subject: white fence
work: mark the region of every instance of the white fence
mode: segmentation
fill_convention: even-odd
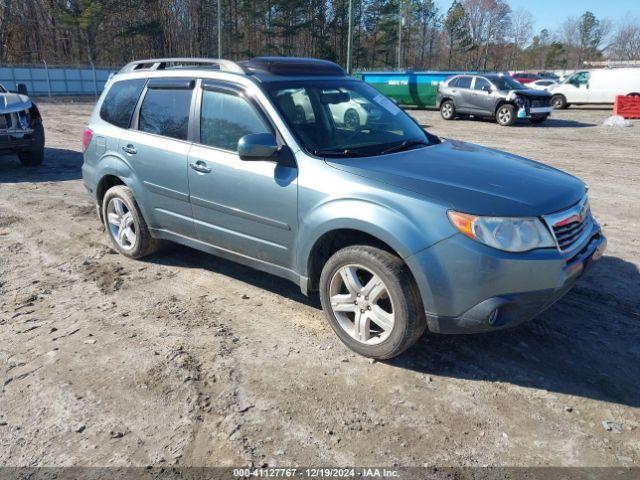
[[[26,84],[29,95],[38,96],[72,96],[91,95],[98,96],[102,91],[111,73],[115,73],[118,69],[114,68],[92,67],[58,67],[43,65],[39,66],[0,66],[0,82],[9,90],[17,90],[17,84]]]

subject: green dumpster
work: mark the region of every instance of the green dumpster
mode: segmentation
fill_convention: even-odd
[[[366,82],[385,95],[395,100],[399,105],[406,106],[411,106],[421,108],[429,107],[436,108],[436,95],[439,83],[450,77],[450,76],[467,72],[445,71],[406,71],[404,72],[359,72],[355,74],[356,77]]]

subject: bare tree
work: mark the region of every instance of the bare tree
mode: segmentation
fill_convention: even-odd
[[[511,26],[510,37],[512,45],[511,52],[508,64],[506,69],[510,69],[517,63],[517,57],[522,51],[525,46],[530,42],[533,32],[533,15],[527,10],[523,9],[519,9],[514,11],[511,18]]]
[[[640,60],[640,17],[626,17],[616,27],[612,42],[608,49],[609,56],[614,59],[621,60]]]

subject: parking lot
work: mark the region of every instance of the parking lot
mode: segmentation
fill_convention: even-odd
[[[640,120],[631,128],[601,127],[611,109],[586,107],[557,112],[541,126],[523,123],[509,129],[480,120],[443,121],[437,111],[410,111],[431,133],[502,149],[538,160],[579,176],[589,184],[592,209],[608,236],[609,250],[566,297],[535,320],[514,330],[474,336],[425,336],[411,351],[389,362],[373,362],[352,353],[340,343],[324,319],[316,298],[305,298],[294,284],[178,245],[142,261],[129,260],[112,250],[81,182],[81,137],[92,103],[41,103],[47,135],[46,161],[40,168],[24,169],[15,157],[0,157],[0,466],[212,465],[468,465],[632,466],[640,463]]]

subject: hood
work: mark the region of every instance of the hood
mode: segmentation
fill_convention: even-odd
[[[30,108],[32,104],[31,100],[26,96],[15,93],[0,93],[0,114],[11,113],[13,112],[26,110]]]
[[[333,167],[382,182],[423,195],[449,208],[472,214],[502,216],[538,216],[559,211],[576,203],[585,195],[586,187],[582,181],[557,169],[511,154],[459,141],[446,141],[429,147],[375,157],[326,159],[327,163]]]
[[[504,91],[504,93],[507,98],[508,99],[517,95],[520,95],[528,97],[545,98],[550,97],[550,95],[547,91],[527,88],[523,90],[514,90]]]

